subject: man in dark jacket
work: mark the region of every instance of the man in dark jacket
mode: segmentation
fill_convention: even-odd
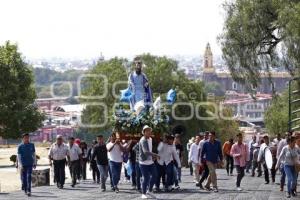
[[[106,185],[105,185],[108,175],[108,160],[106,144],[104,143],[104,139],[102,135],[98,135],[97,138],[98,144],[94,147],[94,151],[92,155],[92,160],[96,157],[97,166],[99,170],[100,174],[101,184],[101,188],[102,192],[106,191]]]
[[[201,161],[202,163],[206,162],[207,165],[209,170],[209,176],[207,182],[205,186],[206,189],[210,190],[210,184],[212,183],[214,191],[214,192],[218,192],[217,184],[217,180],[216,169],[218,165],[222,165],[223,163],[223,159],[221,143],[219,140],[216,140],[216,133],[213,131],[209,133],[209,139],[208,141],[204,143],[203,148],[201,154]]]

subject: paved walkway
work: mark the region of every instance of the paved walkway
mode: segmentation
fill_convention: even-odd
[[[264,178],[251,177],[248,175],[243,179],[242,184],[244,191],[238,193],[235,189],[235,182],[236,176],[228,176],[225,174],[225,170],[218,170],[218,177],[219,193],[207,192],[195,187],[192,177],[188,175],[188,171],[185,169],[183,173],[182,181],[180,190],[175,192],[155,194],[156,198],[162,200],[162,199],[179,200],[186,199],[221,200],[281,200],[285,199],[285,193],[279,191],[279,186],[275,184],[264,185]],[[0,194],[0,200],[20,200],[27,199],[44,200],[59,199],[63,200],[67,199],[82,200],[115,199],[128,200],[140,199],[140,194],[130,189],[130,183],[122,183],[119,187],[121,192],[117,194],[109,190],[103,194],[99,189],[99,185],[93,184],[91,180],[86,181],[82,182],[76,188],[71,188],[69,183],[67,182],[64,189],[60,190],[53,186],[49,186],[33,188],[32,197],[26,197],[21,190],[7,194]],[[298,197],[292,199],[300,199],[300,193]],[[279,180],[279,174],[277,178]]]

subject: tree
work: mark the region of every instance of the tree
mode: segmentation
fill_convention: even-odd
[[[287,91],[280,96],[276,96],[272,101],[271,105],[267,110],[265,113],[264,118],[265,125],[269,133],[275,136],[278,134],[282,134],[288,130],[288,95]]]
[[[208,93],[212,93],[217,96],[221,97],[225,95],[225,92],[221,87],[220,83],[216,82],[213,82],[205,84],[205,92]]]
[[[35,90],[33,86],[34,81],[33,77],[32,72],[26,63],[22,60],[21,55],[18,51],[17,45],[12,44],[8,41],[2,46],[0,46],[0,116],[0,136],[7,138],[16,138],[20,137],[22,133],[26,133],[34,131],[41,126],[41,123],[43,119],[43,115],[39,112],[38,107],[34,105],[34,101],[36,97]]]
[[[99,125],[103,124],[106,126],[96,127],[90,127],[87,131],[96,133],[100,131],[102,132],[108,130],[106,129],[111,129],[113,111],[114,103],[119,102],[116,98],[119,94],[119,90],[124,89],[127,87],[127,75],[126,70],[123,64],[127,60],[120,58],[116,57],[107,61],[97,63],[95,67],[86,73],[87,74],[86,78],[82,79],[81,87],[84,88],[82,92],[82,96],[80,98],[80,102],[88,105],[83,112],[82,121],[84,124],[95,125]],[[93,97],[103,95],[105,90],[105,80],[98,75],[107,77],[107,93],[103,98],[99,99],[93,99]],[[115,92],[116,96],[114,94],[113,85],[119,81],[124,81],[126,84],[122,84],[116,85]],[[105,106],[107,112],[105,112],[105,108],[102,106]],[[83,98],[84,95],[88,98]],[[94,104],[98,102],[98,105]],[[104,123],[107,119],[107,123]]]
[[[246,88],[257,87],[260,82],[261,71],[264,70],[271,79],[271,73],[272,69],[276,69],[284,67],[294,76],[300,76],[300,38],[300,2],[297,0],[236,0],[234,1],[229,1],[224,4],[224,8],[226,13],[226,19],[224,25],[224,30],[219,39],[222,46],[223,56],[228,66],[235,81],[245,84]]]

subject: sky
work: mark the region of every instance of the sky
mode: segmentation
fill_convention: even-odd
[[[222,31],[224,19],[224,13],[221,6],[224,0],[0,0],[0,41],[1,45],[7,40],[17,43],[23,56],[30,58],[48,58],[52,57],[71,58],[86,58],[97,57],[102,52],[105,57],[121,56],[126,57],[144,53],[151,53],[157,55],[203,55],[206,43],[210,42],[214,54],[221,55],[221,50],[216,38]]]

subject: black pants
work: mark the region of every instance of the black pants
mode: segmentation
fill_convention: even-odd
[[[263,165],[264,170],[264,174],[266,183],[269,183],[270,182],[269,175],[269,170],[265,162]]]
[[[252,167],[253,161],[252,163],[253,157],[253,151],[251,151],[250,154],[250,159],[251,160],[247,161],[246,170],[246,172],[249,173],[249,170],[253,168]]]
[[[274,169],[276,168],[277,159],[275,158],[273,158],[273,162],[272,166],[271,171],[272,182],[275,182],[276,172],[278,170]]]
[[[190,175],[193,176],[193,166],[194,165],[190,164],[189,163]]]
[[[55,160],[53,161],[54,171],[54,176],[58,187],[59,186],[63,186],[65,182],[65,171],[66,159],[62,159],[64,160]]]
[[[76,184],[76,180],[80,178],[80,160],[74,160],[76,161],[71,161],[70,164],[70,172],[72,179],[72,185],[75,185]]]
[[[238,187],[240,187],[241,181],[245,174],[245,167],[242,167],[238,165],[236,165],[237,174],[237,178],[236,185]]]
[[[81,162],[80,173],[81,175],[83,180],[86,180],[86,172],[87,160],[85,159],[84,158],[82,164]]]
[[[159,188],[160,187],[160,183],[162,179],[163,186],[166,187],[166,167],[165,165],[161,165],[157,163],[156,162],[156,167],[158,174],[158,175],[155,186],[157,187],[155,188]]]
[[[206,163],[202,166],[204,167],[204,172],[203,170],[201,178],[199,182],[201,184],[208,178],[209,174],[209,170],[207,164]]]
[[[98,169],[97,164],[95,160],[94,160],[90,162],[90,166],[92,170],[92,175],[93,179],[95,182],[100,183],[100,173]]]
[[[233,157],[228,155],[226,155],[226,170],[228,175],[230,171],[230,174],[234,173],[233,172],[234,165],[233,164]]]
[[[262,164],[260,164],[256,161],[253,160],[252,163],[252,176],[255,176],[255,171],[257,168],[258,175],[262,174],[261,165]]]

